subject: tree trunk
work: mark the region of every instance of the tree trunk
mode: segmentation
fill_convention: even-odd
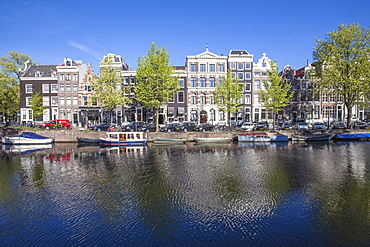
[[[156,132],[160,131],[159,130],[159,108],[155,108],[155,112],[156,124]]]

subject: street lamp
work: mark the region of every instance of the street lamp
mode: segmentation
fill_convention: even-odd
[[[212,124],[213,126],[214,116],[214,109],[212,108],[210,109],[211,113],[211,118]]]

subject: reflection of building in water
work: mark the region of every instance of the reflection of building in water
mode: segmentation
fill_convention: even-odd
[[[111,147],[105,147],[100,149],[100,153],[103,154],[111,155],[122,154],[135,154],[140,155],[144,153],[147,149],[147,146],[115,146]]]

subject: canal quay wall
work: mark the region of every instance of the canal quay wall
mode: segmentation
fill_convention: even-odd
[[[102,131],[102,132],[79,130],[54,130],[32,129],[22,129],[4,128],[0,128],[2,136],[9,135],[18,135],[24,132],[34,132],[40,135],[52,138],[54,139],[56,143],[75,143],[77,142],[76,138],[79,137],[84,138],[97,139],[106,137],[106,132]],[[148,138],[148,142],[152,142],[156,138],[183,138],[188,141],[192,141],[196,138],[228,138],[237,140],[237,135],[244,132],[239,131],[235,131],[227,132],[220,131],[218,132],[150,132],[146,133]],[[280,131],[269,131],[273,133],[279,132],[284,135],[287,135],[290,140],[293,134],[302,134],[302,131],[284,131],[278,130]],[[338,131],[326,131],[331,134],[344,133],[359,133],[362,131],[351,131],[347,130],[345,131],[342,130]],[[324,133],[319,131],[317,133]],[[370,132],[367,129],[366,132]]]

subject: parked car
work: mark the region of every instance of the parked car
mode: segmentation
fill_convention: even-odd
[[[156,130],[156,124],[154,123],[147,123],[149,124],[145,124],[137,128],[137,131],[150,132],[155,132]]]
[[[342,122],[333,122],[332,125],[332,129],[346,129],[346,125]]]
[[[253,130],[255,125],[253,123],[249,122],[245,122],[241,127],[242,130],[245,131],[251,131]]]
[[[104,123],[99,125],[94,126],[90,126],[89,129],[89,130],[98,131],[106,131],[110,128],[110,124]]]
[[[168,124],[165,126],[160,128],[159,131],[162,132],[171,132],[175,131],[175,128],[180,124],[176,123],[171,123],[173,124]]]
[[[370,125],[364,122],[357,121],[353,123],[353,128],[356,129],[370,129]]]
[[[291,123],[285,122],[287,123],[283,123],[282,127],[279,128],[282,130],[292,130],[293,128],[293,127],[292,123]]]
[[[297,129],[299,130],[303,130],[304,131],[309,129],[309,127],[307,123],[303,122],[298,122],[297,125]]]
[[[69,120],[52,120],[52,121],[44,123],[39,125],[40,128],[51,129],[71,129],[71,125]]]
[[[267,122],[260,122],[255,126],[254,130],[268,130],[268,126]]]
[[[195,123],[189,122],[190,123],[186,123],[178,124],[180,125],[176,126],[175,131],[183,131],[181,132],[194,131],[192,130],[196,127]]]
[[[127,125],[122,126],[122,131],[124,132],[128,132],[139,131],[138,129],[142,127],[145,123],[143,122],[133,122],[135,123],[131,123]]]
[[[312,130],[325,130],[327,129],[325,123],[321,122],[314,122],[313,127],[312,125]]]
[[[203,124],[201,124],[196,126],[194,129],[194,131],[203,131],[201,132],[209,131],[213,131],[215,127],[214,125],[207,123]]]

